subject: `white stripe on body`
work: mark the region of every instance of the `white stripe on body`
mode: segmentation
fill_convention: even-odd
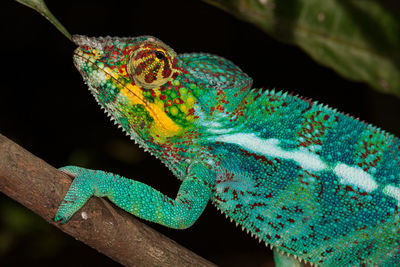
[[[388,185],[384,187],[383,192],[385,194],[392,197],[398,201],[398,206],[400,206],[400,188],[390,185]]]
[[[352,167],[342,163],[338,163],[334,169],[333,170],[335,174],[339,177],[340,177],[340,183],[345,184],[352,184],[357,186],[358,187],[363,189],[368,192],[371,192],[377,188],[378,186],[372,176],[363,170],[357,167]]]
[[[253,133],[248,134],[242,133],[237,133],[229,135],[222,135],[215,138],[214,140],[217,141],[236,144],[248,150],[258,154],[262,154],[266,156],[292,160],[296,161],[303,169],[313,171],[319,171],[327,168],[326,164],[316,155],[304,150],[290,151],[286,151],[282,149],[278,146],[280,142],[278,139],[264,139],[260,138]]]
[[[375,190],[378,186],[372,175],[369,174],[357,166],[349,166],[346,164],[338,162],[334,168],[333,168],[323,161],[318,155],[308,151],[303,148],[300,148],[296,150],[287,151],[279,147],[280,140],[272,138],[268,139],[263,139],[252,133],[235,133],[233,134],[227,134],[210,138],[210,140],[234,144],[238,145],[245,149],[254,153],[266,156],[290,160],[294,161],[305,170],[315,172],[326,170],[333,171],[339,178],[340,183],[345,184],[353,185],[368,192]],[[400,200],[400,188],[398,192],[399,202]]]

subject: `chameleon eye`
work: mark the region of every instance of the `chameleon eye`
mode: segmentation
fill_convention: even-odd
[[[165,58],[165,54],[163,52],[159,51],[155,51],[155,54],[158,59],[162,59]]]
[[[173,72],[172,67],[173,57],[173,53],[171,52],[159,42],[144,42],[131,52],[128,58],[127,67],[127,71],[136,84],[147,89],[158,87],[166,83],[172,76]]]

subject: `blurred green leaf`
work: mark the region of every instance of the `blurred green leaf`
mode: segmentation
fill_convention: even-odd
[[[68,162],[76,164],[80,166],[91,166],[91,163],[97,159],[96,155],[92,154],[92,152],[88,150],[84,149],[76,149],[70,154],[68,158]]]
[[[205,1],[257,26],[280,41],[297,45],[305,51],[314,59],[321,64],[332,68],[345,77],[352,80],[366,82],[379,91],[394,94],[400,97],[400,14],[395,14],[393,10],[387,9],[381,1],[371,0],[298,0],[287,1],[271,0],[205,0]]]
[[[31,211],[17,203],[9,199],[0,199],[0,258],[3,259],[12,256],[13,251],[23,248],[23,250],[18,252],[19,254],[32,259],[45,258],[57,253],[65,247],[66,242],[62,234],[39,216],[35,214]]]
[[[15,239],[13,234],[5,231],[0,231],[0,257],[1,257],[7,253],[12,247]]]
[[[110,140],[106,143],[106,147],[107,154],[108,154],[115,159],[128,164],[137,164],[142,161],[144,160],[143,155],[139,147],[128,140],[124,140],[114,139],[115,140]]]
[[[35,219],[32,215],[27,209],[20,206],[15,203],[3,204],[0,207],[1,220],[2,224],[4,224],[6,228],[15,233],[22,234],[31,231],[32,226],[39,227],[41,226],[36,223]]]
[[[16,1],[33,9],[40,13],[43,16],[47,19],[64,35],[69,39],[71,40],[71,35],[66,29],[57,19],[49,10],[43,0],[16,0]]]

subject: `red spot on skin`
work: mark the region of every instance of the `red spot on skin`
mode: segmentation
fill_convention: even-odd
[[[219,201],[224,203],[228,201],[221,198],[217,195],[215,195],[214,198]]]
[[[110,45],[112,46],[105,46],[104,51],[111,51],[114,47],[114,45]]]
[[[322,195],[324,190],[324,187],[321,183],[321,189],[318,195],[318,197],[322,197],[320,196]]]
[[[355,192],[355,190],[350,186],[345,186],[344,190],[349,191]]]
[[[236,191],[237,190],[233,190],[232,195],[233,195],[233,199],[235,200],[239,200],[238,195]]]
[[[300,183],[304,184],[309,185],[309,182],[306,182],[302,180],[300,180]]]
[[[172,71],[171,70],[168,64],[164,62],[164,67],[162,73],[163,78],[168,78],[171,74]]]
[[[225,173],[225,177],[224,181],[228,181],[233,180],[234,176],[235,176],[234,173],[231,173],[226,170]]]
[[[257,220],[264,221],[264,218],[259,215],[256,217]]]
[[[276,166],[276,165],[273,161],[268,159],[264,156],[255,154],[256,153],[251,153],[246,150],[242,149],[239,148],[239,151],[242,152],[243,155],[252,157],[257,160],[259,160],[266,163],[271,166]]]
[[[249,204],[249,208],[252,209],[254,209],[256,207],[267,206],[267,204],[265,203],[259,202],[255,202],[257,203]]]
[[[246,191],[246,193],[256,197],[257,196],[258,197],[262,196],[262,194],[250,191]]]
[[[174,103],[177,104],[181,104],[185,102],[181,99],[179,98],[175,98],[177,99],[174,99]]]
[[[281,244],[281,246],[285,248],[294,252],[297,252],[297,250],[289,247],[284,244]]]
[[[246,221],[247,220],[249,216],[247,214],[245,217],[240,220],[242,221]]]
[[[123,49],[122,53],[123,55],[127,55],[128,54],[133,50],[132,47],[127,46]]]
[[[149,51],[146,50],[142,51],[144,50],[140,51],[136,54],[136,55],[134,59],[134,60],[138,60],[147,56],[150,54]]]
[[[176,58],[173,58],[172,63],[174,67],[177,65],[178,61]]]
[[[298,213],[296,212],[301,213],[303,213],[303,211],[300,207],[299,209],[299,206],[295,206],[295,212]]]

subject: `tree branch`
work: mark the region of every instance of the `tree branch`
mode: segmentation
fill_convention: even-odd
[[[69,222],[63,225],[58,224],[52,221],[59,204],[66,193],[71,183],[71,178],[30,153],[0,134],[0,191],[22,204],[42,217],[47,221],[75,238],[94,248],[123,265],[130,266],[138,265],[147,266],[216,266],[210,262],[204,259],[140,222],[131,215],[119,209],[116,209],[104,199],[96,198],[91,198],[83,208],[73,216]]]

